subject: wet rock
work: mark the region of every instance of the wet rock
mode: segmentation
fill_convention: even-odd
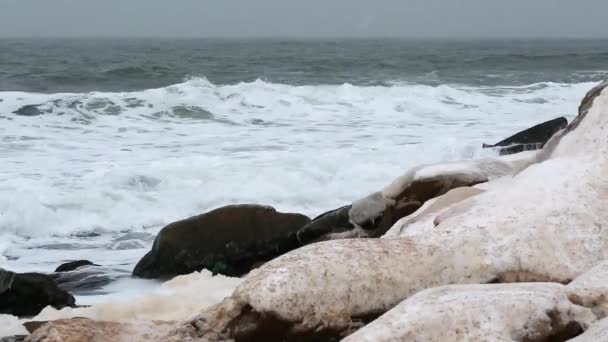
[[[79,260],[77,261],[73,261],[65,263],[59,266],[55,271],[56,272],[66,272],[75,270],[83,266],[91,265],[94,266],[99,266],[87,260]]]
[[[518,133],[493,145],[483,144],[483,148],[502,147],[498,150],[500,155],[507,155],[530,150],[542,149],[549,139],[555,135],[559,131],[567,127],[569,123],[565,117],[560,117],[555,119],[541,123]]]
[[[240,276],[248,272],[254,264],[270,260],[299,246],[296,236],[298,230],[310,222],[309,218],[301,214],[281,213],[271,207],[256,205],[229,205],[204,214],[173,223],[163,228],[156,237],[151,251],[140,260],[133,272],[134,276],[146,278],[168,278],[178,275],[207,269],[213,272],[230,276]]]
[[[39,111],[38,107],[36,107],[40,105],[26,105],[13,112],[14,114],[24,116],[36,116],[44,114],[40,109]]]
[[[335,234],[353,230],[356,227],[350,222],[349,213],[352,206],[348,205],[331,211],[326,212],[314,218],[310,223],[306,225],[297,232],[297,236],[300,243],[303,245],[314,242],[329,239],[328,234]]]
[[[120,278],[121,274],[115,270],[114,270],[94,264],[87,265],[81,265],[81,266],[68,271],[60,271],[56,273],[48,274],[54,280],[58,287],[65,291],[79,295],[88,295],[105,293],[101,289]],[[121,275],[125,277],[126,273]]]
[[[0,313],[23,317],[35,316],[44,308],[49,305],[59,309],[68,306],[75,306],[75,300],[73,296],[58,287],[51,277],[43,274],[33,273],[24,273],[20,274],[0,269],[0,278],[5,279],[11,279],[7,282],[3,280],[3,291],[0,289]]]

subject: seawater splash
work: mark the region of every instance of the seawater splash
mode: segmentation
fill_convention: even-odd
[[[31,237],[46,234],[68,235],[80,231],[113,232],[154,227],[228,203],[256,202],[314,215],[375,191],[408,168],[421,163],[470,158],[485,153],[479,148],[482,142],[502,138],[530,125],[561,115],[573,116],[578,100],[590,84],[541,83],[518,87],[434,86],[397,83],[391,86],[322,85],[296,86],[258,81],[218,87],[203,78],[191,78],[183,83],[161,88],[128,93],[44,94],[0,92],[1,151],[4,167],[0,174],[0,231]],[[41,115],[24,116],[13,113],[27,106],[34,106]]]

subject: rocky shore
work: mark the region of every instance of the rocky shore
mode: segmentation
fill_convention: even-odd
[[[93,290],[113,281],[104,276],[103,267],[86,260],[60,266],[54,274],[16,274],[9,271],[0,271],[0,313],[35,318],[26,326],[32,335],[11,337],[15,340],[59,342],[88,341],[360,341],[608,341],[608,285],[608,233],[608,97],[606,81],[590,91],[582,101],[575,121],[568,124],[563,117],[548,121],[487,147],[499,149],[499,158],[417,166],[379,191],[311,219],[298,213],[280,213],[273,208],[257,205],[228,206],[163,227],[150,250],[135,267],[132,276],[167,280],[177,276],[196,277],[199,271],[233,277],[244,277],[230,282],[230,296],[212,303],[196,303],[195,285],[187,292],[198,314],[191,318],[184,312],[166,319],[129,317],[117,319],[102,315],[83,319],[70,292],[76,289]],[[36,317],[46,305],[56,309],[52,320]],[[31,293],[38,294],[34,306]]]

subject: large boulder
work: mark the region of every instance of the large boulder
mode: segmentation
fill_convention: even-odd
[[[240,276],[247,273],[256,265],[274,258],[300,246],[296,234],[298,230],[310,222],[309,218],[300,214],[277,212],[273,207],[254,205],[232,205],[213,210],[207,213],[170,224],[162,229],[156,237],[151,251],[140,260],[133,271],[134,276],[145,278],[169,278],[179,275],[207,269],[215,273],[231,276]]]
[[[346,338],[345,342],[419,341],[438,342],[481,341],[563,341],[581,334],[596,318],[590,309],[572,303],[564,286],[560,284],[546,283],[530,283],[524,284],[470,285],[455,285],[435,288],[420,292],[400,304],[367,326]]]
[[[384,235],[397,221],[412,214],[422,207],[427,202],[443,195],[454,189],[465,187],[470,188],[475,185],[513,174],[525,168],[536,160],[536,153],[532,153],[488,159],[432,164],[415,167],[396,179],[383,190],[355,201],[351,204],[322,214],[315,218],[298,232],[298,240],[303,245],[320,241],[349,238],[375,238]]]
[[[557,132],[567,127],[569,123],[565,117],[560,117],[555,119],[544,122],[520,132],[495,144],[483,144],[483,148],[493,148],[500,147],[499,152],[500,155],[505,155],[517,153],[524,151],[541,149]]]
[[[47,275],[35,273],[24,273],[20,274],[0,269],[0,314],[8,314],[20,317],[28,317],[37,315],[41,310],[50,305],[58,309],[68,306],[75,306],[75,300],[73,296],[58,287],[52,279]]]

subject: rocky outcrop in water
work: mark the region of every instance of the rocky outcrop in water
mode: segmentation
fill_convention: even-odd
[[[38,107],[40,105],[26,105],[13,112],[14,114],[22,116],[36,116],[44,114]]]
[[[59,266],[55,271],[56,272],[66,272],[73,271],[81,267],[86,266],[99,266],[90,261],[86,260],[76,260],[78,261],[73,261],[65,263]]]
[[[59,309],[68,306],[75,306],[75,300],[73,296],[58,287],[52,279],[47,275],[35,273],[15,273],[0,269],[0,313],[23,317],[35,316],[44,308],[49,305]]]
[[[270,260],[300,246],[296,236],[297,231],[310,222],[309,218],[300,214],[278,212],[272,207],[253,205],[232,205],[216,209],[204,214],[173,223],[163,228],[156,237],[151,251],[140,260],[133,272],[134,276],[146,278],[170,278],[177,275],[190,273],[204,269],[217,273],[232,276],[240,276],[250,271],[254,265]]]
[[[558,118],[544,122],[520,132],[495,144],[483,144],[483,148],[489,148],[500,147],[499,152],[500,155],[507,155],[529,150],[535,150],[543,148],[547,141],[559,131],[567,127],[568,123],[567,119],[563,116]]]

